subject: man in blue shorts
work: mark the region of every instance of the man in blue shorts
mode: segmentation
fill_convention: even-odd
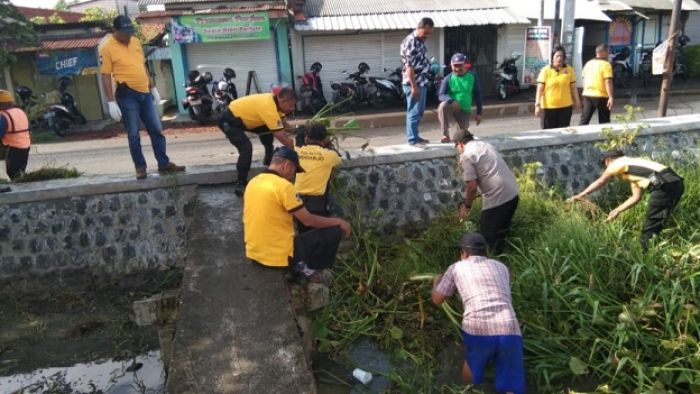
[[[486,257],[487,244],[485,238],[476,232],[464,236],[460,243],[460,261],[451,264],[444,274],[438,276],[433,280],[432,299],[436,305],[440,305],[457,290],[461,297],[464,308],[462,324],[462,333],[464,348],[464,363],[462,369],[462,374],[465,381],[479,384],[483,382],[487,365],[493,362],[495,367],[495,389],[499,392],[518,394],[525,394],[525,382],[523,360],[523,348],[520,328],[511,301],[508,270],[504,264]]]

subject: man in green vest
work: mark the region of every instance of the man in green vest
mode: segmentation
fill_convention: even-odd
[[[455,53],[451,59],[451,66],[452,72],[443,79],[438,96],[440,103],[438,107],[438,116],[443,132],[442,143],[447,143],[451,142],[449,127],[449,118],[453,117],[462,131],[468,131],[470,117],[473,103],[478,108],[475,117],[476,124],[480,125],[482,110],[482,101],[478,79],[475,73],[468,70],[471,68],[471,64],[466,56],[460,53]]]

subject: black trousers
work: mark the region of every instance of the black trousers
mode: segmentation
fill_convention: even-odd
[[[300,195],[301,200],[304,202],[304,206],[310,213],[321,216],[326,217],[331,217],[330,207],[328,202],[329,200],[326,193],[326,195]],[[299,221],[295,219],[299,233],[304,233],[314,228],[308,227]]]
[[[6,173],[10,179],[14,179],[20,176],[26,169],[28,163],[28,159],[30,148],[22,149],[9,146],[8,145],[7,149],[5,161],[6,165]]]
[[[594,97],[589,97],[583,96],[583,107],[579,125],[587,125],[589,124],[593,114],[597,109],[598,113],[598,123],[601,124],[610,123],[610,111],[607,107],[608,98]]]
[[[653,236],[661,232],[666,221],[677,204],[680,200],[684,192],[684,184],[682,180],[664,184],[658,188],[651,191],[648,202],[647,212],[642,226],[641,239],[642,246],[646,249],[649,241]]]
[[[330,268],[335,262],[337,252],[342,236],[342,231],[338,225],[334,227],[320,228],[313,228],[294,237],[294,255],[289,265],[293,267],[298,262],[305,262],[309,268],[316,270]]]
[[[486,240],[491,253],[496,255],[501,253],[504,245],[504,241],[509,231],[513,217],[518,205],[519,197],[516,197],[505,203],[496,207],[481,211],[479,230]]]
[[[541,125],[542,129],[550,129],[555,128],[566,127],[570,126],[570,122],[573,110],[572,106],[568,107],[553,109],[544,109],[544,114],[542,118]]]
[[[248,131],[259,134],[259,138],[265,149],[265,154],[263,162],[265,166],[269,165],[271,161],[274,149],[273,145],[274,137],[268,128],[264,126],[251,130],[247,130],[241,119],[236,117],[228,110],[221,115],[218,123],[219,127],[238,151],[239,155],[236,165],[238,176],[238,180],[241,184],[247,182],[252,160],[252,144],[244,132]]]

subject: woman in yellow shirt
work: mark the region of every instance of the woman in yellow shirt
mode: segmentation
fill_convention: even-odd
[[[563,47],[559,45],[554,48],[552,55],[551,64],[543,68],[540,73],[538,79],[535,107],[535,116],[541,117],[541,125],[543,129],[566,127],[570,125],[573,108],[580,109],[580,102],[577,89],[574,69],[569,65],[565,64],[566,55]]]

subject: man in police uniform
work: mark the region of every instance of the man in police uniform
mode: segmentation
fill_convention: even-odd
[[[237,162],[237,180],[234,191],[237,195],[242,195],[247,183],[252,160],[252,144],[244,132],[251,132],[257,134],[265,149],[265,156],[263,162],[265,166],[269,165],[272,158],[274,137],[288,148],[293,149],[294,145],[292,140],[287,136],[286,131],[293,131],[292,127],[285,121],[285,114],[293,111],[296,104],[296,94],[292,88],[282,88],[278,94],[268,93],[249,95],[238,99],[231,102],[227,111],[223,113],[219,120],[219,127],[238,151],[239,155]]]
[[[571,200],[583,200],[585,196],[599,189],[616,176],[630,183],[632,194],[628,199],[609,213],[608,220],[614,220],[622,212],[630,208],[639,202],[645,189],[650,191],[646,216],[642,227],[641,238],[642,247],[646,249],[649,241],[654,235],[660,233],[666,221],[682,196],[684,189],[683,179],[670,168],[659,163],[647,159],[627,157],[620,151],[611,151],[603,154],[601,162],[605,169],[602,175],[582,192],[572,197]]]
[[[147,165],[141,149],[139,130],[139,119],[143,122],[149,135],[158,165],[158,172],[162,175],[171,174],[184,171],[186,167],[177,165],[170,161],[166,153],[166,140],[162,132],[162,127],[155,104],[160,102],[160,97],[153,83],[147,70],[143,51],[139,40],[134,37],[135,29],[130,19],[126,16],[120,15],[114,19],[113,24],[114,31],[112,35],[100,50],[102,82],[108,102],[110,116],[116,121],[122,120],[127,131],[130,153],[135,166],[137,179],[145,179],[147,175]],[[116,92],[113,92],[113,78],[117,85]]]
[[[30,148],[31,141],[29,129],[29,121],[27,116],[23,110],[14,106],[13,98],[10,92],[5,90],[0,90],[0,135],[2,135],[2,144],[8,146],[5,159],[7,176],[11,179],[15,179],[21,175],[26,170]],[[0,188],[0,192],[4,192],[9,191],[9,187],[5,187]]]
[[[318,122],[311,125],[305,133],[298,132],[295,149],[299,156],[300,163],[305,171],[296,175],[295,187],[309,212],[326,217],[331,215],[330,203],[328,186],[333,169],[341,164],[341,158],[338,152],[332,149],[327,134],[327,128]],[[306,232],[309,228],[298,222],[299,232]]]
[[[580,120],[579,125],[588,125],[594,112],[598,110],[598,124],[610,123],[610,114],[614,104],[613,91],[613,74],[612,67],[608,61],[608,46],[605,44],[601,44],[596,47],[596,57],[588,61],[582,70],[583,86],[582,96],[583,108]]]
[[[251,180],[245,189],[243,219],[246,256],[253,261],[262,265],[272,267],[291,267],[299,275],[311,279],[316,272],[314,266],[305,259],[322,253],[321,260],[328,264],[328,255],[334,257],[337,250],[341,232],[347,237],[351,232],[350,225],[342,219],[315,215],[308,211],[299,197],[292,183],[295,173],[304,171],[300,165],[297,153],[284,145],[275,151],[268,169]],[[293,217],[306,226],[323,230],[329,233],[313,246],[313,250],[306,245],[310,244],[295,240]]]

